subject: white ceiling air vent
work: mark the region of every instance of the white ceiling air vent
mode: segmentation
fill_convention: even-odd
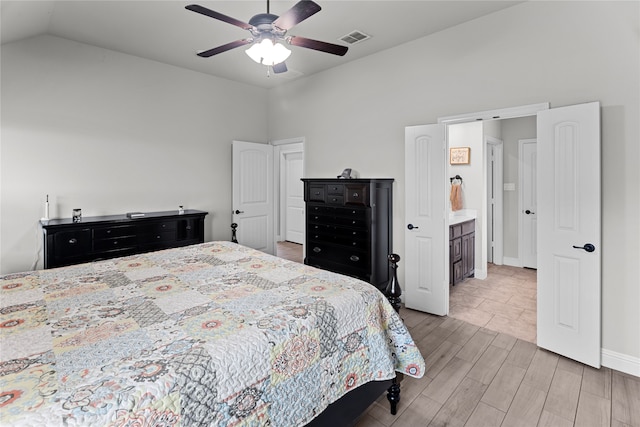
[[[362,32],[358,30],[355,30],[344,36],[339,39],[340,40],[350,45],[352,45],[361,42],[370,38],[371,38],[371,36]]]

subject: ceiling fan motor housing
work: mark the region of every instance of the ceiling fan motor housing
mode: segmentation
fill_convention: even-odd
[[[249,20],[249,24],[256,28],[260,31],[272,31],[272,24],[278,17],[277,15],[266,13],[262,13],[254,16]]]

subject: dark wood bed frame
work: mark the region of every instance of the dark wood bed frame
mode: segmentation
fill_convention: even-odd
[[[390,414],[396,415],[401,392],[400,383],[404,375],[397,373],[393,379],[382,381],[373,381],[362,385],[351,391],[335,402],[331,404],[320,414],[309,423],[305,427],[317,427],[334,426],[345,427],[354,425],[367,408],[379,398],[387,390],[387,398],[390,403]],[[397,264],[400,260],[400,256],[392,253],[387,256],[392,270],[390,279],[383,293],[398,314],[400,309],[402,292],[397,277]],[[237,223],[232,223],[232,242],[238,243],[236,236]]]

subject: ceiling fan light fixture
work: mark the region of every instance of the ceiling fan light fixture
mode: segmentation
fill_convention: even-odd
[[[259,42],[253,44],[246,52],[251,59],[260,64],[272,66],[284,62],[290,55],[292,52],[280,43],[275,43],[269,38],[265,38]]]

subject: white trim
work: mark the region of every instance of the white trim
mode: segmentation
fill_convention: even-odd
[[[494,242],[493,249],[493,256],[492,260],[494,264],[499,265],[503,264],[503,182],[503,141],[497,138],[485,135],[484,140],[487,156],[485,160],[485,168],[488,168],[489,162],[489,151],[487,146],[491,145],[494,150],[494,161],[493,176],[492,180],[493,184],[494,204],[495,208],[493,218],[493,223],[498,225],[498,227],[493,227]],[[487,225],[487,230],[485,242],[488,252],[489,234],[488,220],[489,218],[488,211],[489,206],[487,200],[485,200],[485,211],[483,216]],[[485,194],[488,194],[488,181],[485,184]],[[485,180],[488,180],[488,174],[485,172]]]
[[[503,257],[503,264],[509,266],[522,268],[522,264],[519,258],[509,257]]]
[[[305,142],[305,137],[292,138],[273,141],[269,143],[274,146],[274,171],[275,175],[274,184],[274,199],[278,203],[274,203],[275,225],[275,242],[283,240],[283,230],[286,230],[285,216],[280,214],[284,211],[286,202],[281,191],[285,184],[285,180],[284,171],[282,166],[285,161],[285,155],[295,152],[302,152],[303,158],[303,176],[304,178],[305,164],[304,150]]]
[[[438,123],[449,124],[468,122],[482,120],[489,120],[506,119],[529,116],[535,116],[539,110],[540,111],[549,109],[549,103],[538,103],[540,104],[535,104],[491,110],[448,116],[438,118]]]
[[[640,358],[635,357],[602,348],[601,351],[601,365],[633,376],[640,377]]]

